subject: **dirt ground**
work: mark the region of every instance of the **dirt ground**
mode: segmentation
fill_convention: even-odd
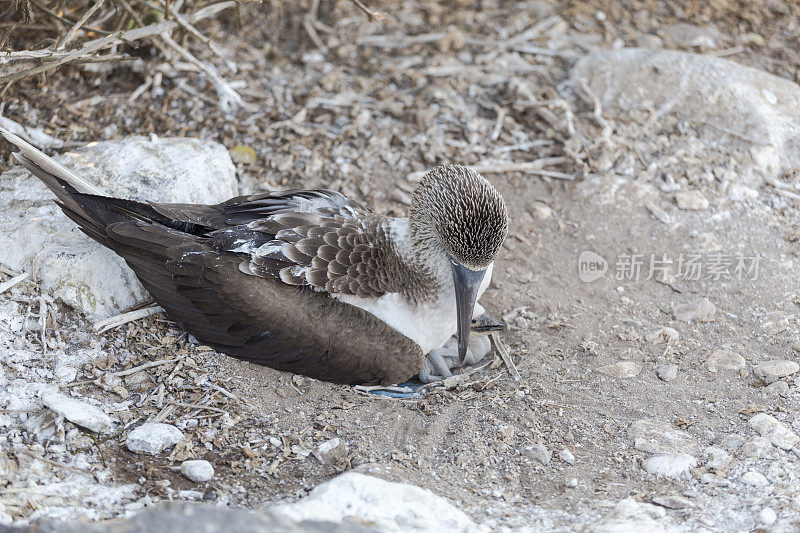
[[[240,69],[225,76],[246,82],[240,92],[250,106],[229,117],[216,109],[213,90],[194,74],[168,75],[133,102],[127,96],[149,76],[147,68],[63,68],[44,77],[17,82],[5,96],[4,115],[23,124],[37,124],[61,139],[98,140],[137,134],[194,136],[255,149],[256,164],[237,164],[242,192],[287,187],[336,188],[381,212],[403,213],[415,172],[443,162],[482,166],[547,159],[542,172],[483,172],[508,202],[512,226],[481,304],[512,325],[502,336],[522,377],[517,384],[499,359],[453,388],[435,387],[418,399],[390,399],[233,360],[194,345],[169,321],[156,315],[91,339],[91,323],[62,307],[59,333],[69,350],[94,349],[109,354],[84,366],[71,389],[119,405],[115,416],[128,427],[149,417],[181,426],[190,437],[172,453],[151,458],[133,455],[124,446],[124,432],[100,443],[79,435],[93,464],[109,466],[103,484],[136,484],[133,500],[175,498],[178,490],[199,490],[201,499],[254,508],[297,498],[338,473],[352,468],[425,487],[451,500],[479,523],[496,527],[580,530],[614,514],[619,501],[662,502],[641,512],[667,528],[716,531],[747,530],[769,525],[759,514],[766,506],[778,513],[778,530],[800,529],[800,455],[796,449],[753,458],[740,445],[755,434],[746,424],[754,413],[766,412],[800,431],[800,390],[794,374],[778,394],[752,371],[752,365],[769,360],[798,360],[800,301],[797,276],[798,203],[764,186],[756,197],[734,202],[717,193],[714,183],[693,183],[691,168],[708,171],[716,155],[662,170],[675,175],[679,187],[702,191],[711,201],[707,210],[679,210],[659,184],[619,177],[629,155],[637,175],[648,166],[633,146],[680,130],[669,118],[648,132],[617,121],[610,126],[620,142],[613,154],[593,143],[602,133],[590,102],[562,88],[576,59],[591,49],[635,45],[644,33],[662,37],[667,48],[710,51],[672,43],[664,28],[671,24],[716,25],[715,54],[800,82],[798,7],[778,2],[573,1],[550,5],[545,2],[379,2],[384,21],[369,22],[347,2],[324,3],[318,17],[332,32],[320,32],[326,51],[312,44],[295,16],[277,2],[243,8],[239,15],[204,25]],[[630,426],[640,419],[657,419],[694,437],[700,463],[684,476],[670,478],[649,474],[642,466],[648,454],[635,448]],[[651,254],[673,258],[696,252],[760,257],[756,278],[658,281],[645,275]],[[218,472],[212,481],[197,486],[174,469],[193,456],[210,460]],[[606,276],[587,284],[578,276],[578,256],[590,249],[610,262]],[[742,354],[748,364],[741,370],[709,372],[707,362],[719,348]],[[105,382],[101,376],[152,360],[174,359],[127,381]],[[642,254],[646,259],[640,279],[617,279],[623,256]],[[335,436],[347,447],[342,455],[325,462],[308,453]],[[704,297],[716,310],[707,320],[681,320],[681,305],[691,310]],[[538,26],[527,46],[546,48],[550,53],[514,53],[513,36]],[[703,450],[710,446],[726,449],[732,458],[723,468],[704,465]],[[22,518],[55,503],[35,500],[30,508],[6,506],[6,513]],[[622,360],[642,364],[629,378],[603,368]],[[747,471],[763,472],[770,484],[758,488],[737,480]],[[32,282],[2,297],[20,303],[37,291]],[[644,205],[653,198],[670,213],[666,224]],[[223,388],[197,408],[209,380]],[[553,458],[538,461],[533,445],[544,445]],[[609,172],[596,170],[605,156],[614,162]],[[664,505],[666,496],[681,497],[681,505]],[[101,518],[123,512],[122,507],[103,513]],[[677,377],[664,380],[668,364]]]

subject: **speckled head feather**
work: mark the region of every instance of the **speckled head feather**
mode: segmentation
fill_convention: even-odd
[[[485,269],[493,262],[508,232],[508,217],[506,204],[499,192],[484,178],[465,166],[449,165],[435,168],[425,175],[415,190],[408,215],[412,242],[422,249],[438,245],[444,248],[445,252],[464,265],[473,270]]]

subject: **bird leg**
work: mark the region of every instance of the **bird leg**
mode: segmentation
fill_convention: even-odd
[[[423,366],[418,375],[419,379],[424,383],[429,383],[442,380],[452,376],[451,369],[459,367],[458,346],[455,336],[449,339],[442,348],[433,350],[427,354]],[[488,354],[491,349],[491,344],[487,335],[471,335],[469,345],[464,362],[467,366],[475,364]]]

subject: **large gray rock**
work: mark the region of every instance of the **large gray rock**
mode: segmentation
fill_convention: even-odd
[[[0,262],[15,270],[28,272],[38,279],[42,288],[67,304],[98,320],[116,314],[146,297],[146,293],[122,259],[88,238],[61,211],[53,202],[54,195],[36,178],[19,166],[0,176]],[[112,196],[163,202],[208,203],[223,201],[237,194],[235,169],[225,148],[219,144],[192,139],[132,137],[124,140],[100,142],[57,156],[57,160]]]
[[[576,64],[571,76],[577,88],[583,81],[599,99],[605,112],[624,111],[645,108],[654,110],[656,114],[675,113],[699,131],[708,133],[713,142],[725,143],[729,149],[749,151],[756,165],[769,175],[775,175],[786,168],[800,165],[800,86],[788,80],[725,59],[683,52],[634,48],[593,52],[583,57]]]
[[[246,533],[364,533],[376,530],[356,524],[346,523],[337,524],[315,520],[297,523],[268,512],[256,512],[240,509],[225,509],[215,505],[178,503],[173,502],[146,509],[128,518],[93,523],[46,520],[37,524],[35,530],[41,533],[147,533],[156,532],[185,533],[225,533],[229,532]],[[5,529],[12,533],[21,533],[31,531],[30,527],[16,527]]]

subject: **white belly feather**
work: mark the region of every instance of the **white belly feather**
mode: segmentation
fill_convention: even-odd
[[[366,298],[349,295],[336,294],[331,295],[343,302],[366,310],[418,344],[425,354],[444,345],[457,331],[455,293],[452,280],[437,298],[418,305],[408,302],[398,293],[391,293],[378,298]],[[490,283],[493,265],[489,265],[477,296],[481,296]],[[474,316],[484,313],[482,306],[476,304]]]

